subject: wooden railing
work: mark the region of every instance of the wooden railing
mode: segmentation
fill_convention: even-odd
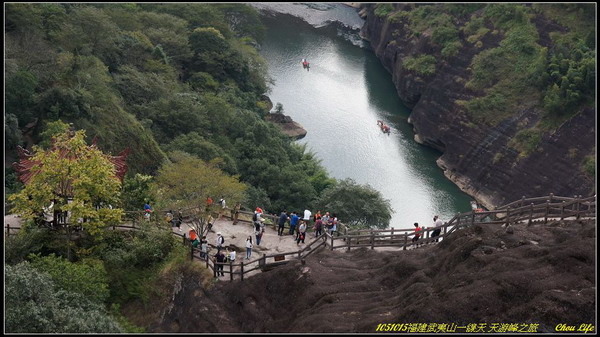
[[[302,249],[297,251],[267,255],[244,263],[243,259],[245,254],[239,258],[240,262],[221,263],[224,267],[222,272],[230,275],[230,280],[234,280],[238,276],[241,281],[248,273],[258,270],[264,271],[281,264],[294,260],[302,260],[320,248],[328,246],[329,250],[359,248],[368,247],[372,249],[380,247],[399,247],[405,250],[411,247],[416,247],[443,239],[451,233],[462,228],[478,224],[495,224],[508,225],[523,221],[530,225],[535,221],[542,221],[546,224],[550,219],[583,218],[596,218],[596,196],[584,198],[579,197],[571,198],[550,195],[546,197],[523,199],[506,205],[492,211],[459,213],[441,226],[440,236],[432,237],[433,227],[424,228],[420,233],[421,237],[416,242],[411,241],[415,234],[414,228],[407,229],[363,230],[351,230],[343,224],[338,224],[339,230],[331,234],[326,231]],[[175,232],[171,233],[182,238],[182,243],[190,247],[191,260],[198,259],[206,263],[206,267],[211,269],[216,277],[218,264],[213,256],[208,256],[204,259],[200,257],[200,250],[193,247],[185,234]],[[140,230],[133,220],[132,225],[113,225],[106,228],[115,228]],[[262,215],[273,221],[273,228],[277,230],[277,216]],[[5,225],[6,235],[12,235],[16,228]],[[239,211],[240,214],[252,216],[253,212]],[[307,227],[307,236],[311,236],[312,229]],[[251,223],[251,220],[243,219],[237,220]],[[143,212],[130,212],[135,214],[140,213],[143,217]]]
[[[407,229],[363,230],[350,230],[345,229],[343,234],[339,233],[333,236],[327,234],[328,249],[347,249],[367,247],[373,249],[379,247],[400,247],[405,250],[410,247],[416,247],[438,241],[458,229],[477,224],[493,224],[508,225],[523,221],[530,225],[535,221],[542,221],[546,223],[553,218],[563,220],[567,218],[596,218],[596,196],[584,198],[578,197],[572,198],[549,195],[545,197],[523,199],[506,205],[492,211],[477,212],[473,211],[458,214],[441,226],[440,236],[432,237],[433,227],[424,228],[420,233],[421,238],[413,243],[412,239],[416,233],[414,228]]]
[[[318,249],[326,245],[326,234],[323,234],[298,251],[273,254],[268,255],[264,254],[260,257],[244,263],[244,256],[239,257],[240,262],[217,262],[214,256],[201,257],[200,249],[194,247],[188,242],[191,249],[191,258],[200,260],[206,264],[206,268],[212,270],[215,277],[218,277],[218,272],[217,265],[223,265],[223,274],[229,274],[229,279],[232,281],[238,277],[243,281],[246,274],[258,270],[265,271],[271,268],[288,262],[292,260],[303,260]]]

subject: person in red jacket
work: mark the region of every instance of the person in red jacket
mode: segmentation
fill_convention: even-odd
[[[412,238],[412,242],[414,242],[418,241],[421,235],[422,228],[418,226],[420,225],[419,224],[415,222],[414,225],[415,226],[414,237]]]

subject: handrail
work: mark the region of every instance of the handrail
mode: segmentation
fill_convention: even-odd
[[[478,212],[474,211],[459,213],[439,227],[444,231],[435,237],[431,237],[432,227],[423,228],[420,239],[414,242],[408,238],[414,236],[415,228],[403,229],[363,230],[353,230],[349,231],[347,226],[340,223],[340,229],[345,230],[342,236],[338,230],[335,237],[326,231],[303,248],[297,251],[266,255],[247,262],[231,263],[222,263],[230,266],[228,271],[223,270],[224,274],[229,272],[231,281],[238,274],[242,281],[245,274],[275,264],[267,264],[267,259],[289,256],[297,256],[299,260],[305,258],[323,246],[329,246],[330,250],[341,248],[347,249],[365,247],[402,247],[405,251],[408,247],[421,245],[442,239],[458,229],[477,224],[500,224],[507,225],[520,221],[527,220],[529,225],[535,220],[543,219],[546,224],[550,218],[564,219],[570,217],[579,218],[583,217],[596,218],[596,195],[585,198],[578,197],[574,198],[551,196],[525,199],[524,198],[491,211]],[[190,244],[192,260],[201,258],[195,254],[199,250],[193,247],[185,235],[173,231],[172,234],[183,238],[183,244]],[[134,220],[131,227],[124,224],[106,225],[105,229],[127,228],[139,230]],[[212,269],[216,277],[216,265],[220,264],[208,255],[206,260],[206,267]],[[17,228],[5,225],[6,235],[11,235],[10,230]],[[136,213],[143,214],[143,211],[126,211],[126,213]],[[346,241],[340,245],[334,245],[334,241]],[[252,212],[238,211],[244,214],[253,214]],[[266,215],[264,216],[276,219],[276,216]],[[256,266],[248,268],[251,264]],[[273,225],[277,226],[276,220]],[[307,228],[307,232],[312,229]]]
[[[405,248],[430,242],[446,236],[458,229],[475,224],[501,224],[505,225],[528,219],[528,226],[534,220],[543,219],[546,224],[551,217],[563,219],[574,216],[578,219],[582,217],[595,217],[596,196],[585,198],[578,197],[574,198],[551,196],[526,199],[524,198],[495,210],[479,212],[473,211],[456,214],[453,218],[443,224],[441,228],[444,232],[436,237],[429,237],[433,228],[424,228],[418,241],[414,242],[408,240],[409,237],[414,237],[415,229],[398,229],[394,228],[378,230],[374,229],[354,230],[346,233],[342,236],[337,237],[327,236],[327,242],[330,250],[341,248],[351,249],[357,247],[382,247],[395,246]],[[335,240],[343,240],[347,243],[343,245],[335,245]]]

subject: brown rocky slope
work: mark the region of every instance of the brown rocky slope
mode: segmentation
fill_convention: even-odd
[[[554,332],[558,324],[576,325],[595,322],[595,221],[567,221],[533,226],[515,225],[513,233],[507,233],[505,228],[493,225],[477,225],[454,233],[438,244],[407,251],[377,251],[359,249],[348,252],[323,250],[307,258],[305,264],[295,261],[242,281],[228,282],[219,281],[210,286],[205,273],[183,270],[169,282],[170,293],[145,305],[134,303],[126,309],[133,322],[146,327],[149,332],[301,332],[328,333],[374,332],[380,323],[441,323],[462,325],[484,323],[489,326],[493,323],[537,324],[536,332]]]

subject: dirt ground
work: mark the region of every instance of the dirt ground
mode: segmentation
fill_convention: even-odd
[[[532,225],[514,225],[512,233],[496,225],[480,225],[458,231],[438,244],[407,251],[381,251],[364,248],[349,251],[331,251],[324,249],[306,259],[304,263],[295,261],[241,281],[228,282],[212,280],[211,274],[201,270],[184,270],[168,285],[172,290],[168,297],[154,299],[144,305],[134,303],[123,311],[136,314],[131,321],[147,328],[147,332],[248,333],[293,332],[298,333],[374,333],[380,324],[400,324],[432,332],[451,332],[445,328],[454,327],[456,332],[491,332],[503,329],[526,329],[532,332],[555,332],[558,324],[578,327],[582,324],[596,324],[595,254],[596,250],[596,223],[572,221]]]

